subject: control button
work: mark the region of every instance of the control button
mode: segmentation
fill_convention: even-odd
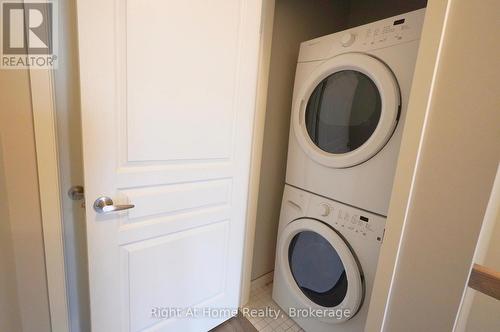
[[[323,203],[321,204],[320,204],[323,210],[323,213],[322,211],[321,216],[325,217],[329,215],[331,211],[330,206],[324,203]]]
[[[341,42],[342,46],[347,47],[353,44],[355,40],[355,35],[351,33],[345,33],[341,38]]]

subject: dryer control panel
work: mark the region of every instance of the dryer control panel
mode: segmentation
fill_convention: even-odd
[[[362,52],[391,46],[407,42],[419,40],[425,14],[425,9],[420,9],[411,12],[371,23],[304,42],[301,44],[298,62],[321,60],[327,59],[340,54],[348,52]]]
[[[393,44],[405,40],[409,40],[415,38],[415,32],[411,23],[415,23],[407,19],[403,14],[402,18],[390,20],[385,20],[376,25],[371,25],[359,31],[360,43],[365,46],[371,45],[372,46],[378,45],[379,46],[383,46],[387,44]]]

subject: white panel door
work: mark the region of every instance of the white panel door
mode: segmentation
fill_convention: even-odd
[[[78,19],[87,227],[92,328],[93,332],[136,331],[207,331],[230,317],[232,313],[208,309],[237,308],[240,294],[246,207],[257,74],[261,0],[77,0]],[[93,208],[94,200],[101,196],[111,197],[115,205],[132,204],[134,208],[101,214]]]

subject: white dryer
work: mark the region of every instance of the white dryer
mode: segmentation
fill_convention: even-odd
[[[385,216],[387,213],[403,128],[424,15],[424,9],[408,13],[305,42],[301,44],[295,79],[286,179],[286,183],[323,196]]]
[[[279,224],[273,287],[273,300],[307,332],[329,332],[333,331],[352,332],[363,332],[368,311],[368,307],[376,271],[379,251],[383,238],[385,223],[384,217],[345,205],[290,186],[285,185],[283,200]]]

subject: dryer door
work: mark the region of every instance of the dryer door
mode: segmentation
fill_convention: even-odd
[[[394,76],[388,67],[380,61],[366,54],[348,53],[331,58],[320,65],[302,85],[302,89],[298,94],[293,112],[293,125],[296,136],[301,146],[308,155],[316,161],[326,166],[337,168],[345,168],[359,164],[369,159],[382,149],[390,138],[397,124],[400,105],[400,96],[399,87]]]
[[[306,218],[300,218],[287,225],[280,236],[278,246],[281,264],[280,268],[283,272],[285,279],[297,300],[305,308],[318,309],[323,317],[317,318],[330,323],[340,323],[346,321],[355,315],[359,308],[363,298],[363,289],[361,273],[356,260],[350,249],[341,237],[331,228],[318,220]]]

